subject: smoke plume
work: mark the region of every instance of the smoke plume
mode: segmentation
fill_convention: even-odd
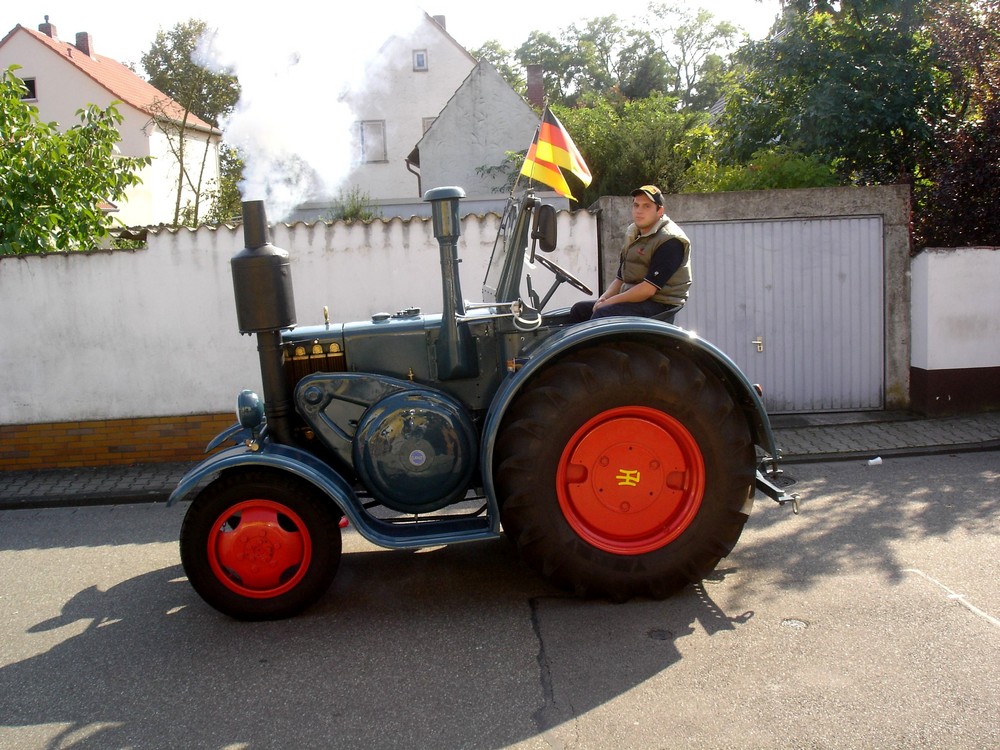
[[[377,84],[388,62],[380,59],[379,51],[392,35],[407,36],[424,16],[413,3],[394,0],[373,6],[363,5],[319,6],[313,3],[297,12],[295,6],[306,6],[304,2],[279,2],[276,15],[233,18],[205,35],[198,50],[198,62],[209,69],[237,75],[243,93],[233,113],[222,125],[224,142],[238,149],[246,165],[241,191],[244,200],[264,200],[270,219],[282,220],[299,204],[320,197],[337,195],[355,163],[357,116],[349,103],[362,97],[379,95]]]

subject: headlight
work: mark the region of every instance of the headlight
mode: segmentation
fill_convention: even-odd
[[[238,421],[242,427],[252,430],[259,426],[264,420],[264,405],[259,396],[254,392],[250,390],[242,390],[238,396],[236,412]]]

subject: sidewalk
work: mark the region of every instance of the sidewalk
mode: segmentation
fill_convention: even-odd
[[[780,415],[772,418],[772,426],[785,464],[839,460],[856,460],[977,450],[1000,450],[1000,412],[957,417],[927,419],[900,412],[874,412],[868,413],[800,415]],[[0,472],[0,510],[85,505],[164,502],[185,472],[195,464],[188,463],[162,463],[140,465],[42,471]]]

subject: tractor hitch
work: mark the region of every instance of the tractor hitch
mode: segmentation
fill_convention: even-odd
[[[764,468],[766,461],[761,463],[756,472],[756,488],[782,506],[787,503],[791,503],[794,515],[799,513],[799,495],[795,493],[790,493],[776,483],[781,480],[783,472],[775,466],[769,469]],[[785,479],[786,484],[791,484],[794,480],[789,481]]]

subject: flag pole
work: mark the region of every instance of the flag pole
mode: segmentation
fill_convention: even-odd
[[[522,176],[522,170],[524,163],[530,151],[531,147],[538,139],[544,114],[544,106],[543,108],[543,112],[536,127],[535,131],[528,149],[526,151],[521,167],[519,167],[516,178],[511,190],[511,197],[513,197]]]

